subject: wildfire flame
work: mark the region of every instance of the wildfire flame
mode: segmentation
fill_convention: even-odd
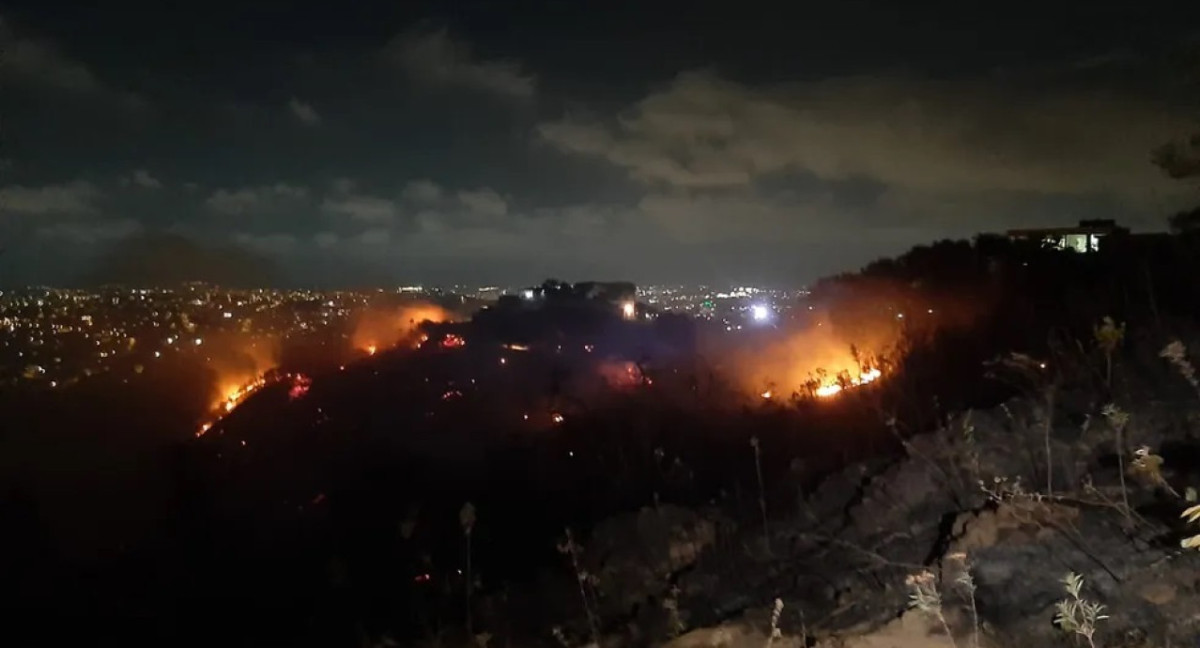
[[[826,312],[805,311],[805,315],[786,325],[744,333],[715,332],[701,338],[704,355],[721,359],[721,367],[747,397],[763,401],[780,400],[793,393],[821,399],[834,398],[848,389],[874,382],[882,378],[888,359],[894,358],[897,339],[895,331],[867,317],[841,322],[837,328]]]
[[[815,389],[814,393],[817,397],[828,398],[838,394],[848,387],[853,387],[862,385],[873,382],[879,378],[882,374],[879,369],[873,368],[865,371],[858,376],[844,382],[834,382],[822,384]]]
[[[401,307],[383,308],[377,307],[368,309],[359,315],[351,340],[352,346],[370,355],[403,344],[407,345],[418,339],[417,334],[419,325],[425,322],[440,323],[451,319],[451,313],[437,305],[426,303],[415,303]]]
[[[289,400],[295,400],[306,395],[311,384],[311,379],[302,374],[283,373],[285,374],[265,373],[241,385],[230,386],[223,389],[221,398],[214,407],[209,419],[201,424],[196,433],[196,437],[202,437],[227,415],[233,411],[253,394],[268,385],[290,379],[293,383],[289,389]]]
[[[257,377],[246,383],[239,385],[225,386],[219,392],[220,396],[218,402],[213,408],[214,413],[211,419],[201,425],[196,435],[198,437],[202,436],[210,430],[221,418],[230,413],[256,391],[267,384],[267,379],[265,374]]]
[[[825,380],[821,382],[810,381],[809,386],[813,395],[819,398],[831,398],[841,393],[847,389],[867,384],[875,381],[882,376],[882,372],[875,367],[864,371],[856,377],[847,377],[844,373],[838,378]],[[769,389],[760,393],[760,397],[764,400],[771,400],[775,395],[773,390]]]

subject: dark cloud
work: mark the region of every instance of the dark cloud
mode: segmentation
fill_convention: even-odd
[[[144,111],[147,107],[146,99],[137,93],[120,89],[103,79],[88,65],[70,55],[53,39],[32,32],[23,26],[14,24],[5,15],[0,15],[0,44],[4,52],[3,65],[0,65],[0,80],[14,86],[27,88],[40,92],[56,92],[68,101],[73,97],[93,102],[102,102],[133,111]]]
[[[8,102],[0,191],[0,237],[9,248],[2,269],[21,280],[73,281],[82,265],[124,239],[141,263],[106,258],[109,278],[170,270],[169,258],[146,249],[158,242],[185,261],[172,278],[206,276],[327,285],[420,281],[524,282],[541,275],[687,281],[807,281],[928,240],[1012,227],[1107,217],[1150,229],[1195,195],[1148,163],[1151,150],[1195,126],[1167,32],[1141,9],[1128,19],[1029,20],[1008,4],[982,24],[976,10],[932,11],[873,3],[795,7],[693,3],[673,7],[620,2],[517,6],[478,3],[444,16],[415,5],[368,1],[329,12],[298,8],[283,22],[238,4],[151,11],[164,30],[121,8],[55,10],[20,0],[22,21],[0,24],[9,58],[0,70]],[[228,257],[230,270],[207,274]],[[221,41],[217,52],[196,45]]]
[[[81,279],[80,284],[95,285],[114,283],[141,286],[171,286],[190,281],[202,281],[231,286],[251,287],[269,285],[280,281],[281,277],[275,264],[246,250],[230,245],[205,244],[180,235],[160,232],[148,232],[124,239],[109,249]]]
[[[131,186],[146,189],[159,189],[163,187],[162,182],[145,169],[136,169],[127,177],[121,178],[120,182],[121,186],[127,187]]]
[[[282,183],[258,187],[248,187],[234,190],[228,189],[217,189],[205,201],[205,205],[214,212],[229,215],[258,215],[292,207],[308,199],[309,193],[308,188]]]
[[[528,99],[534,96],[536,89],[536,78],[524,70],[519,63],[509,60],[480,60],[465,41],[453,39],[446,29],[420,29],[401,34],[388,43],[383,52],[384,58],[418,80],[481,91],[515,99]]]
[[[316,126],[320,124],[322,120],[321,116],[311,104],[301,101],[293,96],[288,103],[288,109],[295,119],[307,126]]]
[[[342,216],[365,223],[383,224],[393,222],[399,214],[399,206],[395,201],[384,198],[374,196],[350,194],[350,195],[326,198],[321,207],[323,211],[334,216]]]
[[[0,206],[4,211],[4,217],[22,216],[69,215],[87,214],[94,212],[102,193],[93,183],[85,180],[77,180],[63,183],[34,187],[15,185],[0,188]]]
[[[758,88],[737,84],[706,72],[683,73],[666,87],[643,98],[610,123],[568,119],[541,124],[539,134],[565,151],[603,158],[647,185],[699,189],[751,186],[758,178],[779,172],[810,173],[827,182],[864,177],[896,189],[953,194],[995,191],[1065,194],[1113,193],[1133,199],[1172,188],[1147,162],[1148,150],[1195,123],[1189,110],[1103,92],[1034,90],[976,81],[939,82],[907,78],[856,78]]]

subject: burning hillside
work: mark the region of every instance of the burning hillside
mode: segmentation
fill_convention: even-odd
[[[254,392],[263,387],[279,365],[280,347],[278,340],[262,337],[251,338],[238,335],[231,335],[223,337],[209,336],[204,342],[207,353],[206,361],[210,369],[215,373],[210,400],[208,419],[200,427],[196,436],[203,435],[221,417],[231,412]]]
[[[409,341],[416,335],[420,325],[426,322],[441,323],[452,319],[451,313],[442,307],[429,303],[421,302],[403,306],[389,307],[373,307],[366,310],[359,316],[351,337],[351,343],[354,348],[371,355],[383,350],[392,348]]]
[[[886,378],[889,369],[902,361],[906,349],[941,331],[968,327],[985,311],[990,300],[986,294],[940,292],[935,294],[920,285],[858,277],[836,279],[818,288],[799,312],[799,317],[728,340],[712,337],[704,354],[717,360],[745,393],[768,399],[796,395],[823,398],[832,398],[847,390]]]
[[[201,424],[196,433],[197,437],[203,436],[208,432],[226,416],[231,413],[251,396],[265,387],[276,384],[286,382],[290,383],[288,394],[289,400],[295,400],[301,398],[307,394],[312,382],[308,376],[298,373],[287,373],[271,370],[239,386],[233,388],[224,393],[224,398],[214,407],[209,419]]]
[[[877,326],[868,331],[861,327],[854,338],[839,332],[824,315],[810,318],[802,329],[789,331],[777,329],[766,331],[747,340],[739,339],[732,343],[711,341],[720,348],[707,350],[714,357],[724,359],[720,364],[745,394],[756,394],[763,399],[786,398],[795,395],[823,398],[833,397],[848,389],[876,381],[884,376],[885,358],[890,360],[902,335],[898,327]]]
[[[262,337],[256,338],[234,335],[222,337],[211,336],[205,339],[206,359],[208,366],[216,373],[211,402],[212,409],[224,409],[231,400],[238,401],[237,394],[280,365],[281,345],[276,339]]]

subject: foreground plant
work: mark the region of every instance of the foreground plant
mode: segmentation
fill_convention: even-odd
[[[1094,337],[1097,345],[1105,355],[1105,381],[1107,386],[1111,388],[1112,380],[1112,361],[1113,355],[1124,339],[1126,327],[1124,322],[1118,325],[1110,316],[1105,316],[1098,325],[1094,327]]]
[[[1063,632],[1084,637],[1091,648],[1096,648],[1094,637],[1097,622],[1110,618],[1104,613],[1104,605],[1082,598],[1083,577],[1076,573],[1070,572],[1061,580],[1068,597],[1056,603],[1056,613],[1054,622]]]
[[[473,580],[472,565],[472,554],[471,541],[473,528],[476,521],[475,508],[471,502],[466,502],[459,511],[460,524],[463,530],[466,546],[466,570],[465,597],[466,625],[468,634],[473,634],[472,611]]]
[[[673,638],[681,635],[686,627],[680,615],[678,598],[681,591],[678,586],[672,585],[669,589],[667,594],[662,601],[662,607],[667,612],[668,631],[667,629],[668,638]]]
[[[784,607],[783,601],[779,598],[774,599],[774,606],[772,611],[770,632],[767,639],[766,644],[767,648],[771,646],[776,639],[782,639],[782,633],[779,627],[779,620]]]
[[[1181,513],[1180,517],[1185,518],[1190,524],[1194,524],[1200,517],[1200,505],[1196,505],[1188,508]],[[1200,548],[1200,535],[1195,535],[1181,540],[1181,547],[1191,549],[1195,549]]]
[[[960,587],[969,603],[972,620],[972,640],[971,645],[975,648],[979,648],[979,619],[975,595],[976,587],[973,577],[970,571],[971,565],[968,560],[967,554],[963,552],[958,552],[948,555],[947,560],[959,570],[953,582]]]
[[[588,586],[596,583],[596,577],[583,569],[579,559],[583,547],[576,543],[571,531],[568,527],[565,531],[565,541],[557,546],[558,551],[570,558],[572,568],[575,574],[583,607],[588,620],[592,643],[597,646],[599,645],[599,620],[587,592]]]
[[[765,488],[761,466],[760,445],[757,436],[751,437],[750,444],[754,451],[755,465],[759,491],[759,505],[762,518],[764,542],[764,548],[769,554],[770,550],[770,539],[765,498]]]
[[[1159,356],[1168,360],[1175,368],[1182,377],[1200,394],[1200,381],[1197,377],[1195,368],[1187,357],[1187,347],[1179,340],[1175,340],[1169,344],[1160,352]]]
[[[1113,403],[1109,403],[1102,408],[1101,412],[1116,434],[1116,446],[1118,462],[1118,470],[1122,494],[1123,512],[1128,522],[1130,518],[1130,508],[1125,474],[1126,470],[1124,456],[1124,448],[1125,440],[1124,433],[1129,421],[1129,414],[1123,411]]]
[[[910,593],[909,606],[922,612],[938,621],[952,645],[957,648],[957,644],[943,612],[942,597],[937,585],[937,577],[930,571],[926,570],[918,573],[909,575],[905,581]]]
[[[1179,493],[1168,483],[1162,471],[1164,460],[1161,456],[1156,454],[1147,446],[1143,446],[1134,451],[1134,459],[1130,465],[1130,472],[1141,481],[1147,485],[1160,488],[1179,498]]]

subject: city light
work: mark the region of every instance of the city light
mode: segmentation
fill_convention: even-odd
[[[765,322],[770,319],[771,311],[768,306],[761,304],[756,304],[750,307],[752,319],[756,322]]]
[[[629,301],[631,302],[624,302],[622,305],[622,313],[624,318],[628,319],[632,319],[636,317],[636,303]]]

